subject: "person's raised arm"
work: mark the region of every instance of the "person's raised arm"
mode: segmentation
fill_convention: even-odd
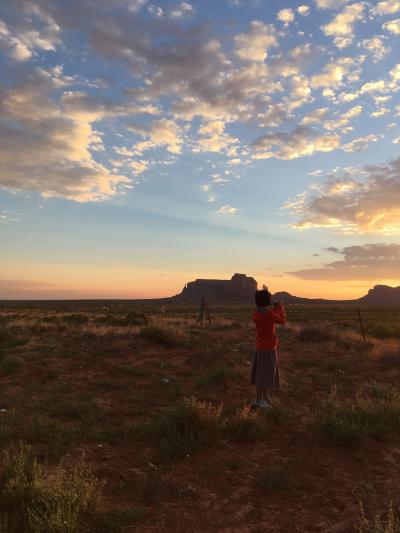
[[[278,324],[282,324],[286,322],[286,315],[283,303],[281,302],[277,302],[273,307],[271,311],[273,322]]]

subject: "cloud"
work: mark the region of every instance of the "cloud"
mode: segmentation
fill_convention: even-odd
[[[342,57],[327,64],[320,73],[311,77],[311,87],[318,88],[330,87],[337,88],[341,86],[346,78],[350,74],[352,69],[355,65],[355,59],[348,57]]]
[[[181,130],[177,123],[172,120],[163,118],[146,124],[136,124],[136,123],[128,125],[128,129],[137,133],[147,139],[148,141],[136,147],[137,152],[138,152],[158,147],[165,147],[170,153],[181,154],[183,141]]]
[[[400,209],[399,205],[400,191],[400,157],[386,164],[365,167],[348,171],[344,170],[340,177],[334,175],[328,178],[318,191],[312,190],[301,195],[298,200],[286,203],[286,207],[300,219],[294,224],[294,228],[301,229],[316,228],[320,227],[331,228],[341,233],[354,234],[380,234],[385,235],[398,234],[400,230]]]
[[[358,21],[363,20],[364,14],[365,4],[361,2],[355,3],[345,7],[342,13],[338,14],[330,23],[322,27],[322,29],[326,35],[334,37],[334,44],[339,48],[347,47],[352,42],[354,35],[354,24]]]
[[[353,118],[359,116],[362,112],[363,109],[362,106],[355,106],[346,112],[342,114],[336,119],[331,120],[327,121],[323,124],[325,129],[329,130],[333,130],[343,128],[348,125],[349,121]]]
[[[174,18],[179,19],[195,14],[195,9],[190,3],[186,2],[181,2],[181,3],[174,7],[170,12],[170,17]]]
[[[362,46],[371,53],[373,58],[374,62],[377,62],[383,59],[390,49],[387,47],[385,47],[381,37],[379,36],[375,36],[369,39],[364,39],[362,42]]]
[[[273,25],[267,25],[260,21],[253,21],[250,25],[250,30],[246,33],[239,34],[235,38],[235,51],[239,58],[244,61],[249,61],[264,62],[267,56],[269,49],[277,44],[276,31]]]
[[[238,211],[238,209],[229,205],[224,205],[218,209],[218,213],[225,214],[233,215],[234,214]]]
[[[382,26],[383,29],[388,31],[397,35],[400,35],[400,19],[395,19],[384,23]]]
[[[348,143],[343,145],[342,149],[346,152],[364,152],[372,142],[376,142],[380,137],[371,133],[363,137],[359,137],[356,139],[354,139]]]
[[[0,224],[8,224],[11,222],[15,222],[19,220],[20,219],[11,214],[8,210],[4,210],[0,209]]]
[[[337,135],[323,135],[319,134],[314,130],[306,126],[299,126],[290,133],[284,132],[269,133],[260,137],[251,143],[251,146],[254,150],[253,159],[261,159],[276,158],[286,160],[294,159],[306,155],[311,155],[317,152],[328,152],[334,150],[340,146],[340,137]]]
[[[301,279],[310,280],[330,280],[334,281],[359,280],[368,280],[400,279],[400,244],[390,244],[379,243],[375,244],[369,244],[349,246],[340,251],[335,248],[334,251],[342,255],[344,259],[328,263],[318,268],[312,268],[288,272],[292,275]]]
[[[362,137],[357,138],[348,143],[343,145],[342,149],[347,152],[361,152],[365,151],[368,147],[370,143],[375,142],[379,139],[379,135],[369,134],[369,135]]]
[[[218,120],[209,120],[203,121],[198,131],[200,136],[194,144],[193,149],[194,152],[221,152],[225,151],[232,155],[236,155],[236,149],[235,145],[239,144],[239,139],[233,137],[225,132],[225,122],[219,118]]]
[[[0,90],[0,139],[0,158],[2,162],[0,169],[0,186],[21,191],[37,191],[46,197],[61,196],[78,201],[88,201],[101,200],[114,195],[131,181],[128,177],[112,173],[102,164],[95,161],[91,154],[91,148],[102,141],[87,118],[77,119],[64,113],[52,96],[54,90],[60,88],[60,79],[52,72],[37,69],[12,88]]]
[[[310,12],[310,7],[306,5],[302,5],[298,7],[297,10],[298,13],[303,16],[308,16]]]
[[[55,51],[57,46],[60,42],[59,33],[60,29],[58,25],[52,22],[39,25],[39,29],[35,28],[28,21],[17,29],[8,27],[4,21],[0,19],[0,50],[4,49],[9,57],[14,60],[19,62],[23,62],[31,59],[37,50],[44,51]]]
[[[295,15],[292,9],[288,8],[284,8],[279,11],[277,15],[277,19],[283,23],[285,27],[287,26],[294,21],[295,17]]]
[[[325,116],[328,113],[329,109],[327,108],[318,108],[313,110],[301,120],[301,123],[305,125],[316,124],[320,123],[321,121]]]
[[[400,1],[398,0],[385,0],[377,3],[377,5],[370,9],[371,14],[376,15],[380,15],[393,14],[400,11]]]
[[[346,4],[349,0],[315,0],[315,3],[318,9],[335,9],[339,8],[342,4]]]

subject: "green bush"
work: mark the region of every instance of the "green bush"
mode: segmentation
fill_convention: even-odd
[[[365,438],[382,439],[393,434],[400,432],[400,399],[398,395],[393,397],[378,399],[373,401],[368,399],[358,399],[354,402],[348,401],[340,401],[336,399],[329,400],[316,415],[315,426],[317,432],[325,442],[335,446],[354,446],[362,442]]]
[[[182,338],[176,330],[169,328],[155,325],[153,326],[146,326],[140,330],[139,336],[149,342],[150,342],[162,345],[166,347],[172,347],[180,345],[182,342]]]
[[[47,475],[43,466],[39,465],[33,457],[30,448],[20,444],[17,449],[3,451],[3,470],[0,480],[0,505],[2,521],[6,525],[8,533],[18,533],[23,531],[35,533],[74,533],[78,531],[90,512],[95,511],[101,490],[99,483],[82,463],[68,473],[61,463],[51,472],[51,476]]]

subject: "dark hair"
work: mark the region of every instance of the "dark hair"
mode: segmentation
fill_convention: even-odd
[[[259,307],[265,307],[269,305],[271,305],[271,294],[265,290],[257,290],[255,294],[255,302],[258,308]]]

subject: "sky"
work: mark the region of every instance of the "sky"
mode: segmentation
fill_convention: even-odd
[[[180,292],[185,283],[197,278],[230,278],[234,272],[247,273],[274,292],[284,290],[300,296],[347,299],[362,296],[374,284],[400,285],[400,0],[353,2],[345,0],[217,0],[164,1],[134,0],[15,0],[2,4],[0,11],[0,298],[148,298],[169,296]]]

